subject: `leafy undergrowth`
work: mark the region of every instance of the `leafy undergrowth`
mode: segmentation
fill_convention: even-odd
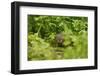
[[[66,17],[60,16],[44,16],[32,15],[28,15],[28,59],[29,61],[34,60],[57,60],[62,59],[60,60],[65,59],[80,59],[87,58],[88,56],[88,40],[87,42],[88,38],[87,38],[88,36],[88,23],[87,25],[88,21],[88,18],[86,17],[76,17],[70,16]]]

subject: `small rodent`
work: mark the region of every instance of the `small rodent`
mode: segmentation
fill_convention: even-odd
[[[55,36],[55,40],[57,44],[59,47],[63,46],[64,39],[64,35],[61,33],[60,33]]]

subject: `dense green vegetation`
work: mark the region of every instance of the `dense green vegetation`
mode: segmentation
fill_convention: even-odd
[[[50,60],[67,59],[74,59],[87,58],[88,56],[88,37],[88,18],[86,17],[67,16],[48,16],[32,15],[28,15],[28,60]]]

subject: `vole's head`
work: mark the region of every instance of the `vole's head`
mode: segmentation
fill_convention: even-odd
[[[56,42],[57,43],[61,43],[61,45],[64,41],[64,35],[62,33],[58,33],[60,34],[57,34],[55,38]]]

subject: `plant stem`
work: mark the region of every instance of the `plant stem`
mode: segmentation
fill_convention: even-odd
[[[41,24],[38,30],[37,34],[39,35],[40,29],[41,31],[42,24]]]

